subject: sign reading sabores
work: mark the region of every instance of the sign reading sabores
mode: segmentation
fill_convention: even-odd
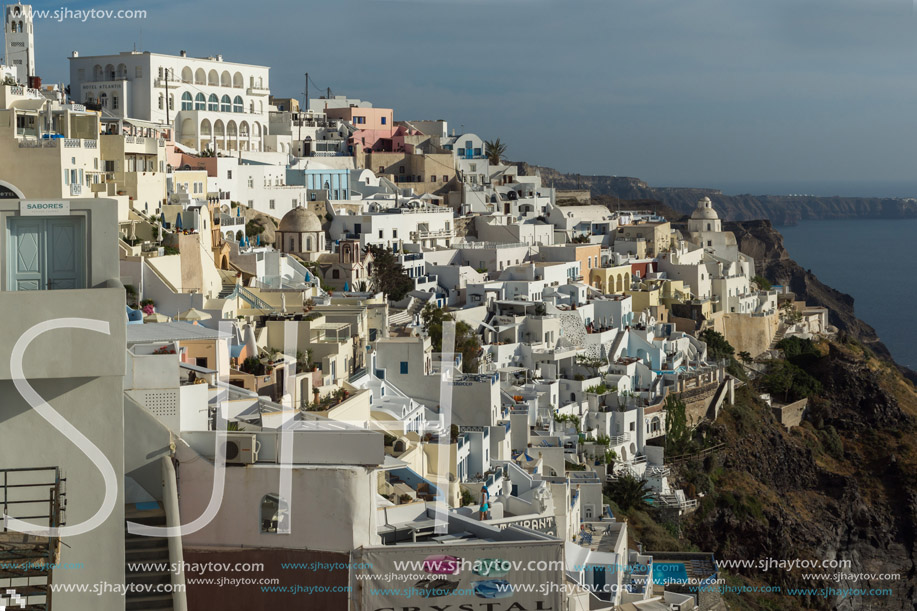
[[[65,216],[70,214],[70,202],[65,200],[44,201],[30,200],[21,200],[20,205],[20,215],[25,216]]]
[[[354,571],[353,590],[358,611],[480,611],[563,611],[563,541],[499,542],[472,541],[467,543],[452,542],[448,545],[410,544],[361,549],[353,557],[363,569]]]

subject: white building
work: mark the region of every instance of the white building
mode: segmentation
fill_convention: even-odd
[[[5,46],[5,62],[15,68],[17,83],[24,85],[29,85],[29,77],[35,76],[35,57],[34,34],[31,5],[16,4],[6,5],[4,28]]]
[[[219,151],[262,151],[268,129],[269,67],[227,62],[220,55],[202,58],[188,57],[185,52],[175,56],[147,52],[129,51],[114,55],[82,57],[75,51],[70,59],[70,94],[79,101],[100,106],[104,116],[132,118],[161,123],[170,123],[175,126],[175,141],[197,150],[213,149]]]

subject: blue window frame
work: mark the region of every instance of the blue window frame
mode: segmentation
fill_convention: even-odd
[[[400,362],[400,373],[403,375],[407,375],[409,367],[408,366],[408,362],[404,361]]]

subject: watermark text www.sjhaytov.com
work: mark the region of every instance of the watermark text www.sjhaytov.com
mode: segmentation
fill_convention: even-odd
[[[112,9],[73,9],[66,7],[62,7],[57,9],[33,9],[32,14],[34,19],[45,19],[54,20],[58,22],[69,21],[80,21],[85,23],[90,20],[102,20],[113,19],[117,20],[132,19],[146,19],[148,15],[146,10],[140,9],[141,10],[123,9],[118,10]]]

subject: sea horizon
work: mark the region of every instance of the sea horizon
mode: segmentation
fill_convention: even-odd
[[[917,219],[858,218],[854,219],[827,219],[805,220],[794,226],[781,226],[778,230],[784,238],[784,244],[791,258],[804,268],[811,270],[824,284],[854,297],[854,314],[875,329],[880,339],[888,348],[897,363],[917,370],[917,328],[909,311],[903,304],[911,303],[916,294],[913,283],[900,280],[912,278],[917,270],[915,258],[910,250],[909,238],[917,227]],[[850,244],[882,244],[884,251],[881,264],[876,264],[875,260],[862,257],[862,251]]]

